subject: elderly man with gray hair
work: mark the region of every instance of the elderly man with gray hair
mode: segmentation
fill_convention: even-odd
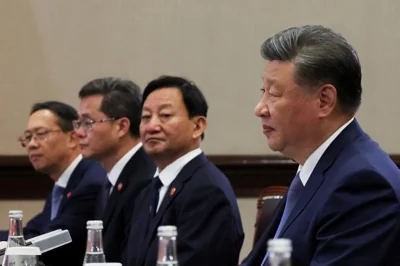
[[[293,250],[291,256],[292,266],[347,265],[363,266],[400,265],[400,173],[398,168],[384,151],[362,130],[355,117],[361,102],[361,66],[356,52],[345,38],[326,27],[315,25],[308,25],[283,30],[264,42],[261,49],[263,58],[267,61],[263,76],[263,85],[261,99],[255,109],[255,113],[261,120],[263,132],[270,148],[296,161],[299,165],[297,173],[290,186],[287,194],[278,207],[269,228],[242,264],[249,266],[260,266],[269,265],[270,255],[266,245],[268,240],[274,238],[286,238],[292,241]]]

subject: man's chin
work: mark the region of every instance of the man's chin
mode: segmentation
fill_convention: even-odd
[[[49,168],[46,166],[35,164],[37,165],[33,164],[33,169],[34,167],[35,171],[48,175],[46,174],[49,174]]]
[[[97,159],[94,153],[90,152],[91,151],[81,150],[81,154],[83,158],[95,160]]]
[[[145,143],[143,146],[144,149],[148,155],[153,156],[158,156],[162,155],[165,151],[164,147],[160,144],[162,143]]]
[[[149,149],[145,149],[146,153],[151,157],[158,157],[163,156],[163,150],[155,148],[147,148]]]
[[[268,146],[270,149],[271,150],[275,152],[280,152],[281,150],[280,144],[273,140],[268,139]]]

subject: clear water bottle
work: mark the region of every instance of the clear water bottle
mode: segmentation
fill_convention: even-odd
[[[102,231],[103,227],[103,222],[100,220],[93,220],[91,221],[87,221],[87,241],[86,252],[84,260],[83,265],[85,265],[89,263],[105,263],[105,257],[103,247]]]
[[[157,262],[157,266],[179,266],[178,261],[176,243],[177,234],[177,230],[176,226],[158,226],[158,249]]]
[[[4,257],[3,266],[38,266],[43,264],[39,261],[39,257],[41,254],[41,252],[39,247],[31,246],[25,246],[23,247],[15,247],[7,248],[6,252]]]
[[[26,246],[25,240],[23,234],[23,221],[22,223],[23,214],[22,210],[10,210],[9,213],[9,231],[7,244],[7,248],[14,247],[19,247]]]
[[[268,241],[268,249],[269,255],[268,259],[269,263],[269,266],[291,266],[291,260],[292,244],[290,239],[285,239],[281,238],[283,239],[272,239]]]

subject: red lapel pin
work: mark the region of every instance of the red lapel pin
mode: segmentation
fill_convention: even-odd
[[[121,183],[119,183],[117,187],[118,191],[121,191],[122,187],[123,189],[123,184]]]
[[[71,194],[71,192],[68,192],[66,195],[67,198],[70,198]]]
[[[173,196],[175,194],[176,190],[176,188],[174,187],[172,188],[171,188],[170,192],[170,196]]]

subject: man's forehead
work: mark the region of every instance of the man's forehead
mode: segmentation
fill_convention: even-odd
[[[264,82],[273,83],[278,80],[284,80],[286,79],[291,80],[292,78],[294,67],[293,63],[286,61],[278,61],[274,60],[276,61],[268,61],[265,68],[262,78]]]
[[[57,126],[57,117],[52,113],[47,113],[38,111],[38,112],[33,113],[29,118],[26,126],[26,130],[24,131],[33,131],[37,130],[41,128],[48,128],[52,127]]]
[[[39,110],[33,113],[29,116],[28,123],[53,123],[57,120],[57,116],[52,112],[50,110],[44,109],[43,110]]]
[[[173,104],[179,99],[183,99],[183,96],[180,90],[176,87],[164,87],[159,89],[158,89],[150,93],[144,102],[144,105],[150,102],[154,103],[159,104],[159,105],[168,103],[172,105]]]
[[[103,113],[100,111],[101,105],[101,101],[97,99],[94,99],[86,98],[81,100],[79,106],[78,111],[78,115],[82,117],[89,117],[93,115],[99,114]]]
[[[79,108],[82,109],[99,109],[99,107],[100,107],[104,97],[103,95],[91,95],[80,99]]]

